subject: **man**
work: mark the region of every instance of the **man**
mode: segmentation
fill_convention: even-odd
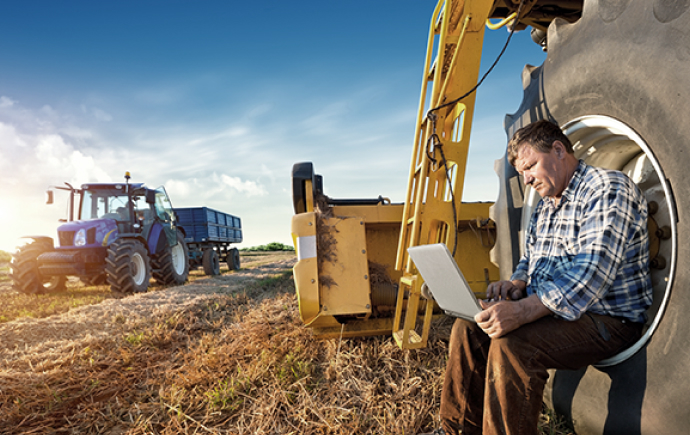
[[[510,280],[491,283],[487,290],[487,301],[480,301],[483,311],[475,316],[476,324],[457,318],[452,330],[440,412],[443,427],[434,434],[535,434],[542,405],[543,389],[548,377],[547,369],[578,369],[614,355],[633,344],[641,335],[647,309],[652,303],[652,288],[648,268],[649,259],[646,200],[635,184],[622,173],[591,167],[576,158],[570,141],[554,123],[539,120],[517,131],[507,146],[509,161],[523,177],[525,182],[543,197],[532,216],[525,238],[525,252]]]

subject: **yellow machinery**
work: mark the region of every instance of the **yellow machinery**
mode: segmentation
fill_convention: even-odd
[[[323,195],[321,177],[315,174],[311,163],[298,163],[293,168],[293,193],[295,212],[292,222],[292,232],[298,258],[294,273],[302,320],[320,337],[377,335],[392,333],[401,348],[418,348],[426,346],[430,322],[434,314],[434,304],[419,299],[422,280],[405,250],[410,246],[442,242],[448,245],[476,295],[483,296],[489,282],[499,279],[498,267],[490,261],[490,253],[495,241],[495,227],[489,216],[490,202],[464,203],[460,197],[463,190],[474,105],[485,27],[495,29],[514,22],[519,9],[522,18],[516,28],[524,28],[528,24],[543,30],[548,23],[528,18],[530,10],[542,18],[546,15],[537,8],[539,1],[463,1],[441,0],[436,7],[431,20],[406,198],[404,204],[392,204],[385,198],[370,200],[334,200]],[[497,23],[489,18],[501,18]]]
[[[456,98],[476,84],[478,74],[485,23],[493,8],[491,2],[439,2],[432,19],[406,199],[404,204],[391,204],[384,199],[371,201],[334,201],[324,196],[310,163],[296,165],[292,172],[296,214],[292,222],[292,231],[298,257],[294,273],[302,319],[319,336],[354,336],[393,333],[400,347],[413,348],[425,346],[434,305],[420,300],[421,281],[405,249],[418,244],[443,242],[455,249],[456,259],[476,294],[482,295],[489,280],[498,279],[497,268],[489,262],[489,251],[493,244],[494,231],[488,218],[490,203],[461,203],[458,196],[462,193],[475,94],[440,111],[431,119],[425,116],[425,107],[434,107]],[[418,314],[424,312],[421,330],[417,325]]]

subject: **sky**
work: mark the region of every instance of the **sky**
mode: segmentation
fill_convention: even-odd
[[[55,205],[45,205],[45,190],[50,186],[96,182],[121,182],[127,170],[135,181],[154,187],[165,185],[174,207],[210,207],[242,218],[244,241],[239,248],[275,242],[291,244],[290,223],[293,212],[290,176],[293,164],[310,160],[324,181],[324,193],[335,198],[374,198],[381,195],[395,202],[404,201],[430,21],[435,0],[262,1],[172,0],[60,1],[4,2],[0,18],[0,249],[12,252],[30,235],[57,236],[58,219],[67,217],[67,196],[56,195]],[[492,164],[505,149],[504,115],[516,111],[522,98],[521,72],[525,64],[540,65],[546,56],[525,31],[516,33],[504,57],[478,91],[463,201],[494,201],[498,193],[498,180]],[[486,33],[481,72],[488,68],[502,48],[509,33],[502,29]]]

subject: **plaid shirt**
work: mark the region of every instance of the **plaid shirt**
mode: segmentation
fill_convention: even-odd
[[[586,312],[626,318],[636,322],[645,322],[646,310],[652,303],[652,287],[649,272],[649,250],[646,200],[635,184],[621,172],[591,167],[581,161],[557,205],[552,197],[542,199],[533,213],[526,235],[525,252],[511,278],[527,282],[527,295],[537,294],[543,304],[558,316],[568,320],[575,320]]]

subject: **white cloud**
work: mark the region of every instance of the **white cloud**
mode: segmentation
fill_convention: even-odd
[[[47,116],[53,118],[57,117],[57,112],[49,105],[44,105],[40,110],[41,115]]]
[[[110,178],[106,170],[94,156],[61,134],[61,130],[79,131],[82,137],[87,138],[91,136],[88,130],[61,123],[65,120],[58,111],[47,105],[36,111],[21,107],[7,97],[0,97],[0,105],[3,109],[0,121],[0,183],[5,186],[0,192],[0,208],[3,212],[0,221],[4,230],[0,235],[0,249],[10,249],[20,243],[18,237],[29,234],[41,234],[54,236],[58,218],[66,217],[66,197],[57,197],[55,206],[47,207],[44,203],[44,192],[50,186],[68,182],[76,186],[86,182],[108,181]]]
[[[212,199],[218,201],[229,200],[240,196],[246,198],[268,195],[268,191],[265,187],[255,181],[247,180],[225,174],[219,174],[214,172],[204,177],[197,177],[185,179],[169,179],[165,182],[165,186],[174,204],[183,203],[195,203],[204,202]]]
[[[221,174],[221,179],[226,185],[240,192],[245,193],[249,196],[265,196],[267,193],[265,189],[260,185],[253,181],[243,181],[237,177],[232,177],[225,174]]]
[[[70,138],[84,142],[94,138],[94,135],[92,131],[88,129],[82,128],[72,125],[68,125],[66,126],[61,126],[59,129],[59,133],[70,137]]]
[[[165,188],[167,192],[171,197],[174,205],[178,198],[184,198],[192,196],[194,190],[194,186],[196,180],[189,180],[185,181],[181,180],[176,180],[170,179],[165,184]]]
[[[19,135],[16,130],[14,126],[5,124],[0,121],[0,149],[4,149],[8,151],[13,147],[26,147],[26,143]]]
[[[12,107],[15,103],[15,101],[5,96],[0,96],[0,108]]]

